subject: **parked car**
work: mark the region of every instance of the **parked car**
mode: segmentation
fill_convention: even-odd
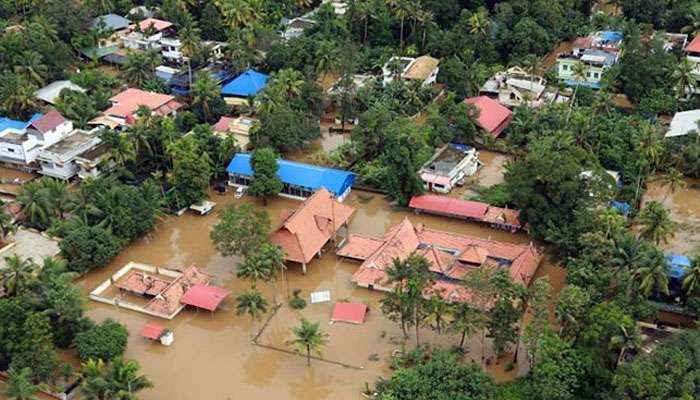
[[[236,189],[234,196],[237,199],[239,199],[245,195],[246,191],[246,187],[240,186]]]

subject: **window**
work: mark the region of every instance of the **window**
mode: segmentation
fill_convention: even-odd
[[[599,79],[600,77],[600,73],[596,72],[593,74],[595,79]]]
[[[444,185],[440,184],[434,184],[434,187],[438,189],[444,189],[445,187]]]
[[[562,66],[562,70],[564,71],[568,71],[569,67],[567,64],[563,64]]]
[[[11,148],[7,148],[8,152],[13,153],[15,152],[15,149]]]

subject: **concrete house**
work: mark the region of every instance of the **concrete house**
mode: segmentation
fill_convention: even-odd
[[[161,40],[173,33],[173,24],[170,22],[153,18],[147,18],[137,24],[134,24],[129,27],[129,30],[120,36],[125,48],[135,50],[144,50],[157,49],[162,49]]]
[[[37,114],[28,121],[24,122],[0,118],[0,162],[24,169],[30,169],[37,158],[45,147],[50,146],[59,141],[73,129],[73,124],[56,111],[52,110],[45,115]]]
[[[472,106],[478,110],[478,116],[476,120],[477,125],[487,133],[495,138],[499,137],[505,129],[511,122],[514,114],[507,108],[500,104],[496,101],[486,96],[479,96],[465,99],[463,103]]]
[[[165,94],[144,91],[139,89],[129,88],[111,98],[112,106],[104,112],[102,117],[97,118],[90,123],[93,125],[106,125],[112,127],[124,127],[133,124],[137,118],[136,113],[140,106],[144,106],[151,110],[153,115],[166,116],[175,115],[182,106],[173,96]]]
[[[568,101],[568,97],[562,95],[555,89],[547,89],[547,82],[543,77],[529,74],[519,67],[512,67],[505,71],[499,72],[486,81],[480,90],[480,94],[487,96],[497,101],[501,104],[512,109],[519,107],[526,102],[531,107],[536,108],[556,102],[564,102]]]
[[[622,44],[622,33],[613,31],[602,31],[593,33],[591,36],[575,39],[573,43],[571,52],[564,54],[560,54],[557,60],[557,71],[559,79],[569,86],[574,86],[581,85],[596,89],[600,88],[602,78],[605,72],[617,62],[621,44]],[[585,66],[585,75],[581,78],[574,73],[577,65],[581,65]]]
[[[691,62],[694,65],[693,74],[696,79],[700,80],[700,36],[696,36],[684,49],[686,56],[687,60]],[[695,90],[696,92],[700,89],[696,88]]]
[[[101,144],[101,139],[96,135],[96,130],[91,131],[75,130],[59,141],[43,149],[38,158],[41,169],[38,171],[43,175],[52,177],[63,180],[69,180],[78,174],[81,170],[81,166],[78,162],[79,157],[88,157],[91,159],[96,159],[97,155],[89,153],[94,150]],[[99,175],[96,171],[89,171],[89,175],[83,177]]]
[[[255,118],[245,116],[233,117],[222,116],[220,119],[212,128],[214,134],[221,137],[226,137],[232,134],[240,148],[244,150],[248,149],[250,141],[250,130],[259,120]]]
[[[437,151],[435,155],[419,169],[419,174],[426,190],[441,193],[448,193],[456,186],[462,184],[465,178],[475,174],[479,165],[478,154],[475,148],[470,146],[454,144],[448,144]]]

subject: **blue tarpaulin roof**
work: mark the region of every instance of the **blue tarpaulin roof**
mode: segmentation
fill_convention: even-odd
[[[307,188],[313,191],[323,187],[337,195],[342,195],[353,183],[356,175],[352,172],[322,167],[278,159],[278,176],[283,183]],[[250,153],[239,153],[234,156],[227,168],[227,172],[250,177],[253,177],[253,170],[250,163],[251,157]]]
[[[25,122],[11,119],[3,117],[0,117],[0,132],[1,132],[7,129],[12,129],[21,130],[25,129],[28,125],[37,120],[44,115],[39,113],[33,115],[30,120]]]
[[[263,89],[269,76],[252,70],[248,70],[230,82],[223,86],[221,93],[226,96],[233,96],[244,97],[255,96],[259,91]]]
[[[621,32],[613,31],[604,31],[602,32],[601,33],[601,37],[605,40],[609,42],[615,42],[620,41],[624,38]]]
[[[691,260],[686,256],[681,254],[673,253],[668,253],[666,257],[668,268],[668,274],[670,278],[680,279],[684,277],[688,269],[691,265]]]
[[[627,217],[630,213],[632,208],[630,204],[625,202],[619,201],[612,201],[610,206],[618,212]]]

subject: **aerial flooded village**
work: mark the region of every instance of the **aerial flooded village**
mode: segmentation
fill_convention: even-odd
[[[696,0],[21,0],[0,2],[0,400],[221,400],[244,399],[317,400],[647,400],[700,399],[700,119],[700,3]]]

